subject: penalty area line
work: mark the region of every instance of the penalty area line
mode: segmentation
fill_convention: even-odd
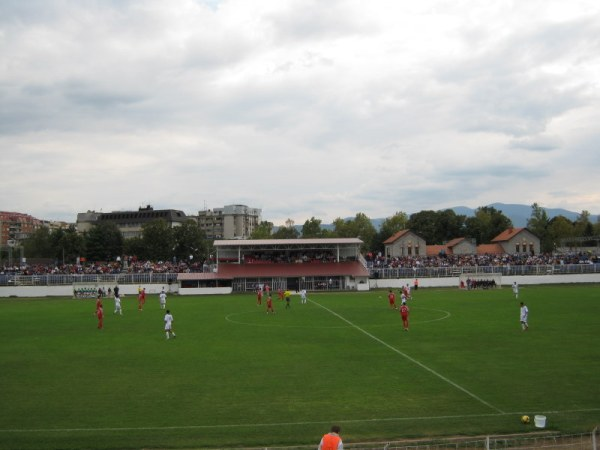
[[[342,316],[334,311],[310,299],[311,302],[327,311],[350,325],[354,328],[393,351],[399,355],[410,361],[459,390],[481,403],[503,415],[505,411],[503,411],[461,386],[412,357],[373,335]]]

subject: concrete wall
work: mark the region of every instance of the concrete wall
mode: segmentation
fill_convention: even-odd
[[[73,285],[62,285],[60,286],[20,286],[0,287],[0,298],[5,297],[30,297],[73,296]],[[178,291],[178,285],[174,284],[170,286],[162,284],[145,284],[139,285],[126,284],[119,285],[120,295],[131,296],[137,296],[139,287],[146,289],[147,295],[158,295],[164,287],[167,293],[176,294]],[[109,284],[105,285],[99,284],[98,287],[102,287],[106,290],[115,286]]]
[[[577,275],[550,275],[528,276],[502,276],[502,286],[510,286],[515,280],[520,286],[529,285],[556,284],[585,283],[600,283],[600,274],[581,274]],[[0,287],[0,297],[32,297],[73,296],[73,289],[71,285],[64,286],[32,286]],[[170,288],[162,284],[148,284],[139,286],[146,289],[147,295],[157,295],[164,287],[167,294],[192,295],[215,294],[228,294],[232,293],[232,288],[193,288],[185,289],[180,292],[177,284],[173,284]],[[371,289],[387,289],[392,288],[397,289],[408,284],[412,288],[415,278],[399,278],[397,279],[370,279],[368,284],[357,283],[353,288],[359,291],[363,291]],[[447,278],[419,278],[419,288],[459,287],[459,277],[449,277]],[[120,293],[129,296],[137,296],[138,285],[120,285]],[[112,286],[102,286],[107,288]]]
[[[520,286],[527,285],[558,284],[583,283],[600,283],[600,274],[582,274],[578,275],[550,275],[528,276],[502,276],[502,286],[510,286],[515,280]],[[399,278],[397,279],[370,279],[370,289],[377,289],[401,288],[407,284],[412,288],[414,282],[414,278]],[[449,277],[447,278],[419,278],[419,288],[444,287],[459,287],[459,277]]]

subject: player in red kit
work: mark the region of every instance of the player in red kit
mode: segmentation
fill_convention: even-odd
[[[96,313],[98,320],[98,329],[103,329],[103,319],[104,315],[103,311],[102,304],[100,304],[99,309],[98,307]]]
[[[409,326],[408,319],[409,313],[409,309],[405,302],[403,303],[400,308],[400,314],[402,318],[403,323],[404,331],[408,331]]]
[[[262,299],[263,293],[262,289],[259,288],[257,291],[257,305],[261,305],[262,303]]]
[[[272,303],[272,296],[269,294],[267,297],[266,302],[267,310],[267,314],[272,313],[274,314],[274,311]]]
[[[395,301],[395,297],[396,298],[394,293],[390,288],[388,295],[389,305],[390,303],[390,308],[395,309],[396,309]]]
[[[102,299],[100,295],[97,296],[96,307],[96,314],[98,310],[98,309],[102,308]]]
[[[146,295],[145,288],[144,288],[140,290],[139,289],[138,300],[138,310],[141,311],[142,311],[146,300]]]

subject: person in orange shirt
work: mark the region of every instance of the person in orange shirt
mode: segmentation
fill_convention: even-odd
[[[341,428],[336,425],[331,426],[331,431],[323,436],[318,446],[318,450],[343,450],[343,444],[340,436],[339,435]]]

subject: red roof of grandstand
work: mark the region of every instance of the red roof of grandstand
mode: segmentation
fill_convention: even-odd
[[[309,276],[343,276],[348,275],[352,276],[369,277],[369,272],[360,262],[350,261],[351,262],[329,263],[299,263],[247,264],[220,264],[218,271],[219,277],[243,278],[258,277],[286,277]]]
[[[322,276],[341,276],[368,277],[370,272],[359,262],[352,261],[336,263],[290,263],[254,264],[219,264],[218,273],[186,273],[178,275],[178,280],[226,279],[243,278],[274,277]]]

